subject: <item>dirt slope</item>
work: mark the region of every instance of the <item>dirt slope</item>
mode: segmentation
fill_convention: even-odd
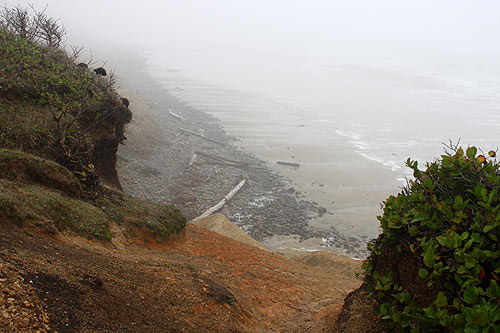
[[[60,332],[147,332],[158,331],[181,332],[320,332],[329,330],[339,312],[344,298],[348,292],[359,286],[359,282],[341,275],[328,274],[257,248],[243,244],[191,224],[186,227],[186,234],[163,244],[148,241],[145,236],[127,241],[116,225],[113,229],[113,247],[74,237],[60,236],[56,239],[29,233],[14,225],[2,223],[0,230],[0,282],[0,330],[40,331],[56,330]]]

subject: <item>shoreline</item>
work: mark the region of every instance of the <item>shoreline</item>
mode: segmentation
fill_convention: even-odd
[[[346,225],[356,225],[351,210],[366,210],[365,214],[375,220],[380,201],[374,205],[365,199],[357,208],[352,206],[353,198],[359,198],[366,189],[362,187],[366,175],[353,173],[352,168],[344,168],[346,161],[329,164],[311,160],[311,147],[296,145],[287,150],[284,143],[271,149],[265,145],[252,145],[248,138],[252,133],[251,127],[247,129],[247,137],[240,134],[236,137],[220,117],[195,108],[173,96],[147,73],[144,63],[131,63],[126,60],[114,66],[120,74],[124,87],[131,95],[131,109],[136,113],[134,122],[148,129],[149,137],[134,147],[132,139],[142,134],[133,133],[131,124],[128,143],[119,149],[120,174],[124,190],[133,195],[164,204],[173,202],[190,220],[220,200],[244,176],[250,181],[220,212],[270,249],[278,253],[294,248],[302,251],[323,250],[360,259],[367,257],[366,244],[372,237],[350,230],[340,231],[332,222],[332,217]],[[207,153],[248,163],[252,168],[245,170],[222,165],[203,159],[189,169],[188,164],[193,152],[201,150]],[[313,174],[326,176],[334,173],[339,182],[339,186],[331,186],[320,178],[309,186],[296,181],[299,176],[303,178],[312,170]],[[200,133],[225,144],[221,145],[179,132],[179,127]],[[275,164],[276,151],[283,152],[278,158],[301,163],[300,168],[296,169]],[[338,144],[332,149],[340,151],[340,161],[353,152]],[[360,170],[367,166],[370,162],[357,155],[355,162]],[[248,121],[233,114],[233,123],[248,126]],[[169,114],[169,110],[185,118],[184,122]],[[289,158],[292,149],[295,159]],[[137,118],[141,112],[145,119]],[[324,149],[332,142],[323,144]],[[370,184],[375,190],[378,185]],[[335,201],[333,209],[330,201]],[[151,150],[145,145],[154,146]],[[143,109],[138,114],[137,108]],[[358,229],[363,230],[362,224]]]

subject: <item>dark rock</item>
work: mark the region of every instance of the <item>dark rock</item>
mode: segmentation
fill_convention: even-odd
[[[106,70],[102,67],[101,67],[94,69],[94,71],[97,75],[106,76],[107,74]]]
[[[126,98],[123,97],[121,98],[120,99],[123,105],[127,107],[128,109],[129,105],[129,100]]]

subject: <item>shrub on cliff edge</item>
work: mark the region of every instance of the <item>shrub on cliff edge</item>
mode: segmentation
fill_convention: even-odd
[[[20,150],[55,161],[72,171],[85,186],[95,191],[98,183],[96,175],[107,184],[120,188],[115,168],[117,146],[125,139],[124,128],[130,122],[132,115],[129,109],[121,102],[120,97],[113,88],[113,78],[105,79],[84,68],[79,67],[64,50],[46,46],[11,33],[0,26],[0,148]]]
[[[441,156],[441,160],[428,164],[425,171],[420,170],[416,161],[408,159],[407,164],[413,170],[415,179],[410,181],[400,194],[388,198],[384,203],[383,215],[379,218],[383,233],[369,245],[371,255],[365,264],[368,285],[379,300],[378,314],[396,331],[427,332],[435,331],[480,332],[500,332],[500,251],[499,247],[500,231],[500,165],[495,158],[495,152],[489,152],[488,157],[477,155],[476,147],[468,147],[464,153],[462,148],[452,146],[450,152]]]

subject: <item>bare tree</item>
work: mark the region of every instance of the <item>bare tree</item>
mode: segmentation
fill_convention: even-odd
[[[46,13],[47,5],[43,10],[39,11],[34,8],[33,5],[29,5],[29,7],[25,8],[18,6],[12,8],[8,8],[5,6],[0,9],[0,27],[19,37],[38,42],[47,46],[55,48],[60,48],[66,35],[66,31],[64,26],[60,21],[47,16]]]
[[[15,35],[19,37],[24,38],[31,40],[36,40],[38,33],[38,21],[35,17],[30,14],[28,9],[17,6],[10,9],[5,6],[0,9],[0,24],[2,28]]]
[[[70,51],[67,51],[70,61],[75,62],[79,59],[81,53],[84,49],[84,46],[70,45]],[[89,65],[87,64],[86,64],[87,66]]]
[[[118,88],[117,84],[118,80],[118,78],[114,71],[112,70],[111,70],[107,77],[107,83],[109,88],[113,90],[117,89]]]
[[[37,22],[37,33],[36,37],[38,41],[43,43],[50,47],[56,48],[60,48],[64,40],[66,33],[65,27],[60,21],[47,16],[45,13],[47,6],[41,11],[37,11],[34,7],[30,5],[34,13],[34,18]]]

